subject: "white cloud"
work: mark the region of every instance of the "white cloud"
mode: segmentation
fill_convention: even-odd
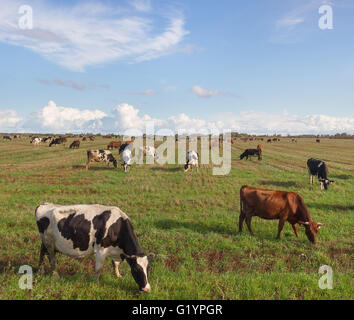
[[[130,0],[130,3],[136,10],[146,12],[151,10],[151,4],[150,0]]]
[[[201,98],[207,98],[215,96],[223,96],[228,95],[227,93],[222,91],[216,90],[205,89],[199,86],[200,85],[196,85],[191,88],[191,92]]]
[[[53,101],[49,101],[47,106],[44,107],[37,112],[31,114],[24,123],[23,126],[27,132],[46,132],[54,133],[77,132],[95,131],[102,127],[102,119],[108,116],[104,112],[97,110],[92,111],[90,110],[80,110],[75,108],[71,108],[58,106]]]
[[[21,30],[18,26],[18,9],[22,3],[18,0],[2,0],[2,8],[6,8],[0,14],[0,42],[23,47],[37,53],[51,61],[74,71],[84,71],[85,67],[118,60],[122,60],[130,62],[136,62],[153,59],[176,51],[178,45],[188,33],[184,28],[185,20],[179,13],[171,14],[167,12],[160,14],[149,14],[150,1],[133,1],[131,9],[107,6],[96,1],[88,3],[80,3],[71,7],[65,6],[49,7],[40,2],[28,1],[28,5],[33,5],[33,22],[34,28],[30,30]]]
[[[123,103],[116,106],[109,115],[99,110],[86,110],[57,106],[52,100],[47,105],[25,119],[21,119],[14,110],[0,111],[0,131],[7,132],[27,132],[50,133],[80,132],[105,133],[124,133],[128,130],[137,130],[144,133],[147,125],[154,125],[155,130],[167,129],[173,132],[202,133],[214,132],[226,129],[244,133],[257,134],[332,134],[345,132],[349,134],[354,134],[354,118],[346,117],[336,117],[325,115],[310,115],[302,116],[292,115],[285,112],[280,114],[252,111],[233,113],[219,113],[214,115],[211,120],[190,117],[184,113],[176,114],[165,119],[155,118],[147,114],[140,114],[140,110],[127,103]]]
[[[3,110],[5,111],[0,111],[0,132],[8,132],[12,130],[16,130],[18,125],[19,125],[22,120],[22,118],[18,116],[17,112],[14,110]]]
[[[148,89],[143,91],[137,92],[132,92],[128,94],[135,95],[152,95],[157,93],[157,91],[152,89]]]
[[[305,21],[306,20],[302,17],[298,18],[284,18],[277,21],[277,26],[280,27],[292,28],[296,26],[296,25],[301,23]]]

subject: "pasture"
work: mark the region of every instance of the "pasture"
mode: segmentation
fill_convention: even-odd
[[[291,143],[286,137],[275,143],[263,143],[263,160],[238,160],[245,148],[256,148],[257,141],[245,142],[238,140],[232,145],[232,170],[227,176],[212,176],[210,167],[184,173],[182,165],[133,165],[128,173],[100,164],[93,164],[89,171],[85,171],[86,149],[106,148],[110,140],[98,138],[94,141],[81,141],[80,149],[69,149],[71,138],[66,145],[49,148],[47,144],[32,146],[24,136],[21,140],[0,141],[0,299],[353,299],[354,149],[354,140],[321,139],[321,143],[316,143],[314,139],[297,139],[297,143]],[[158,255],[153,264],[149,278],[152,293],[139,293],[126,261],[120,267],[122,278],[115,278],[111,262],[108,258],[98,284],[94,279],[94,257],[79,260],[57,254],[57,270],[60,277],[50,277],[47,257],[40,273],[34,275],[33,290],[21,290],[18,285],[19,277],[18,270],[21,265],[37,266],[41,241],[34,218],[34,209],[42,202],[61,204],[95,203],[118,206],[129,215],[141,245],[146,253],[152,252]],[[253,218],[252,225],[255,236],[251,236],[245,226],[242,234],[238,234],[239,202],[239,189],[244,184],[257,187],[297,192],[302,195],[313,219],[324,224],[318,234],[318,245],[311,244],[305,235],[303,227],[299,227],[299,238],[295,237],[290,224],[286,223],[280,240],[276,240],[278,220],[270,221]],[[326,191],[321,191],[318,181],[311,187],[305,161],[311,157],[326,161],[329,171],[329,178],[337,181]],[[333,268],[333,290],[321,290],[317,284],[322,275],[317,272],[323,264]],[[116,148],[112,153],[118,158]]]

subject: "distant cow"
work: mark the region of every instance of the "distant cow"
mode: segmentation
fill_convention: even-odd
[[[108,167],[110,163],[113,163],[113,165],[116,169],[117,167],[117,161],[112,154],[111,151],[105,150],[87,150],[87,157],[86,170],[88,170],[91,163],[92,162],[105,162],[107,166]]]
[[[14,135],[14,139],[20,139],[21,137],[21,135]]]
[[[70,149],[75,148],[79,148],[80,146],[80,140],[76,140],[72,142],[69,147]]]
[[[51,266],[51,271],[55,272],[55,253],[60,252],[67,255],[78,258],[82,258],[96,254],[95,272],[97,281],[103,268],[106,256],[111,258],[116,276],[120,278],[119,267],[120,263],[126,260],[130,266],[132,275],[139,287],[139,291],[149,292],[151,289],[148,279],[148,273],[150,264],[154,254],[145,255],[140,246],[135,232],[128,216],[121,210],[117,207],[96,204],[90,205],[72,205],[64,206],[48,203],[44,203],[37,207],[35,211],[35,218],[42,241],[38,269],[43,261],[44,255],[48,255]]]
[[[316,139],[316,142],[319,143],[320,143],[320,139]]]
[[[86,141],[87,139],[88,138],[84,137],[83,136],[82,141]]]
[[[280,234],[286,221],[287,221],[291,224],[296,236],[298,236],[297,224],[304,225],[307,238],[313,243],[316,243],[316,237],[318,230],[322,225],[313,221],[307,209],[303,199],[299,194],[292,192],[270,190],[255,188],[248,186],[242,186],[240,190],[240,205],[239,228],[239,232],[242,232],[243,222],[246,218],[246,224],[249,231],[252,235],[254,234],[251,228],[251,220],[254,215],[264,219],[270,220],[279,219],[277,239],[280,239]]]
[[[293,142],[297,143],[297,139],[293,138],[292,138],[291,142]]]
[[[108,144],[107,149],[120,148],[120,147],[122,144],[121,142],[113,141],[112,141]]]
[[[271,139],[267,139],[267,143],[271,143],[273,141]]]
[[[65,137],[59,137],[54,139],[50,142],[49,147],[51,147],[53,145],[63,144],[68,141],[67,140]]]
[[[46,143],[47,141],[51,141],[52,139],[52,137],[48,136],[50,137],[43,138],[43,142]]]
[[[11,141],[12,140],[10,136],[3,136],[3,139],[6,140],[10,140]]]
[[[197,170],[198,172],[199,162],[198,164],[199,156],[198,152],[194,150],[191,150],[187,152],[186,157],[186,163],[184,167],[184,172],[186,172],[194,166],[198,169]]]
[[[131,148],[127,147],[126,147],[121,154],[122,163],[124,171],[125,172],[129,171],[128,170],[128,167],[132,165],[133,161],[132,151]]]
[[[121,154],[128,146],[128,149],[132,150],[133,146],[133,142],[135,141],[128,141],[122,144],[121,145],[119,148],[119,154]]]
[[[328,170],[326,164],[322,161],[317,159],[311,158],[307,160],[307,164],[308,170],[310,177],[310,184],[313,184],[313,176],[317,176],[317,177],[320,182],[321,186],[321,190],[326,189],[324,190],[328,190],[328,188],[331,183],[335,183],[335,181],[333,180],[329,180],[328,177]]]
[[[92,141],[94,141],[94,139],[95,141],[94,136],[89,136],[89,140]]]
[[[241,160],[246,157],[246,160],[248,160],[249,156],[251,159],[251,156],[258,156],[258,160],[261,160],[262,158],[262,149],[246,149],[240,156],[240,160]]]
[[[38,145],[42,142],[42,138],[36,137],[30,142],[34,145]]]

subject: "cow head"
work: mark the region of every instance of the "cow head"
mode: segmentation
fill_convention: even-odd
[[[309,222],[308,221],[306,222],[299,221],[298,223],[305,226],[305,233],[308,238],[312,243],[316,244],[317,240],[316,238],[317,234],[318,231],[323,224],[321,223],[317,223],[313,221]]]
[[[323,189],[328,190],[328,188],[330,184],[334,184],[335,182],[334,180],[324,179],[319,179],[319,180],[321,184],[321,189],[325,188]]]
[[[150,269],[150,266],[152,261],[155,256],[155,254],[151,254],[147,255],[143,254],[135,255],[131,255],[121,254],[121,259],[123,260],[127,260],[127,261],[130,266],[132,275],[134,279],[138,285],[140,291],[149,292],[150,292],[151,288],[149,283],[148,282],[148,273]]]

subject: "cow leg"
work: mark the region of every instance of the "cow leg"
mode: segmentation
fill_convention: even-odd
[[[38,272],[43,262],[44,257],[47,253],[48,255],[48,252],[44,244],[43,245],[43,241],[41,244],[40,253],[39,261],[37,269]]]
[[[298,237],[298,230],[296,222],[295,224],[292,224],[292,227],[295,233],[296,237]]]
[[[120,278],[121,276],[119,272],[119,266],[121,262],[122,261],[116,261],[112,259],[112,264],[117,278]]]
[[[245,215],[242,210],[241,208],[241,212],[239,218],[239,231],[241,234],[243,227],[243,223],[246,216]]]
[[[254,235],[254,233],[251,228],[251,222],[252,216],[251,214],[247,214],[246,217],[246,224],[249,231],[251,235]]]
[[[278,233],[276,239],[280,239],[280,234],[284,226],[286,219],[285,219],[281,217],[280,216],[278,227]]]
[[[324,188],[324,184],[321,180],[320,184],[321,186],[321,190],[325,189]]]
[[[96,255],[95,272],[96,281],[98,282],[102,269],[104,265],[104,260],[105,262],[106,255],[105,255],[99,251],[98,251]]]

